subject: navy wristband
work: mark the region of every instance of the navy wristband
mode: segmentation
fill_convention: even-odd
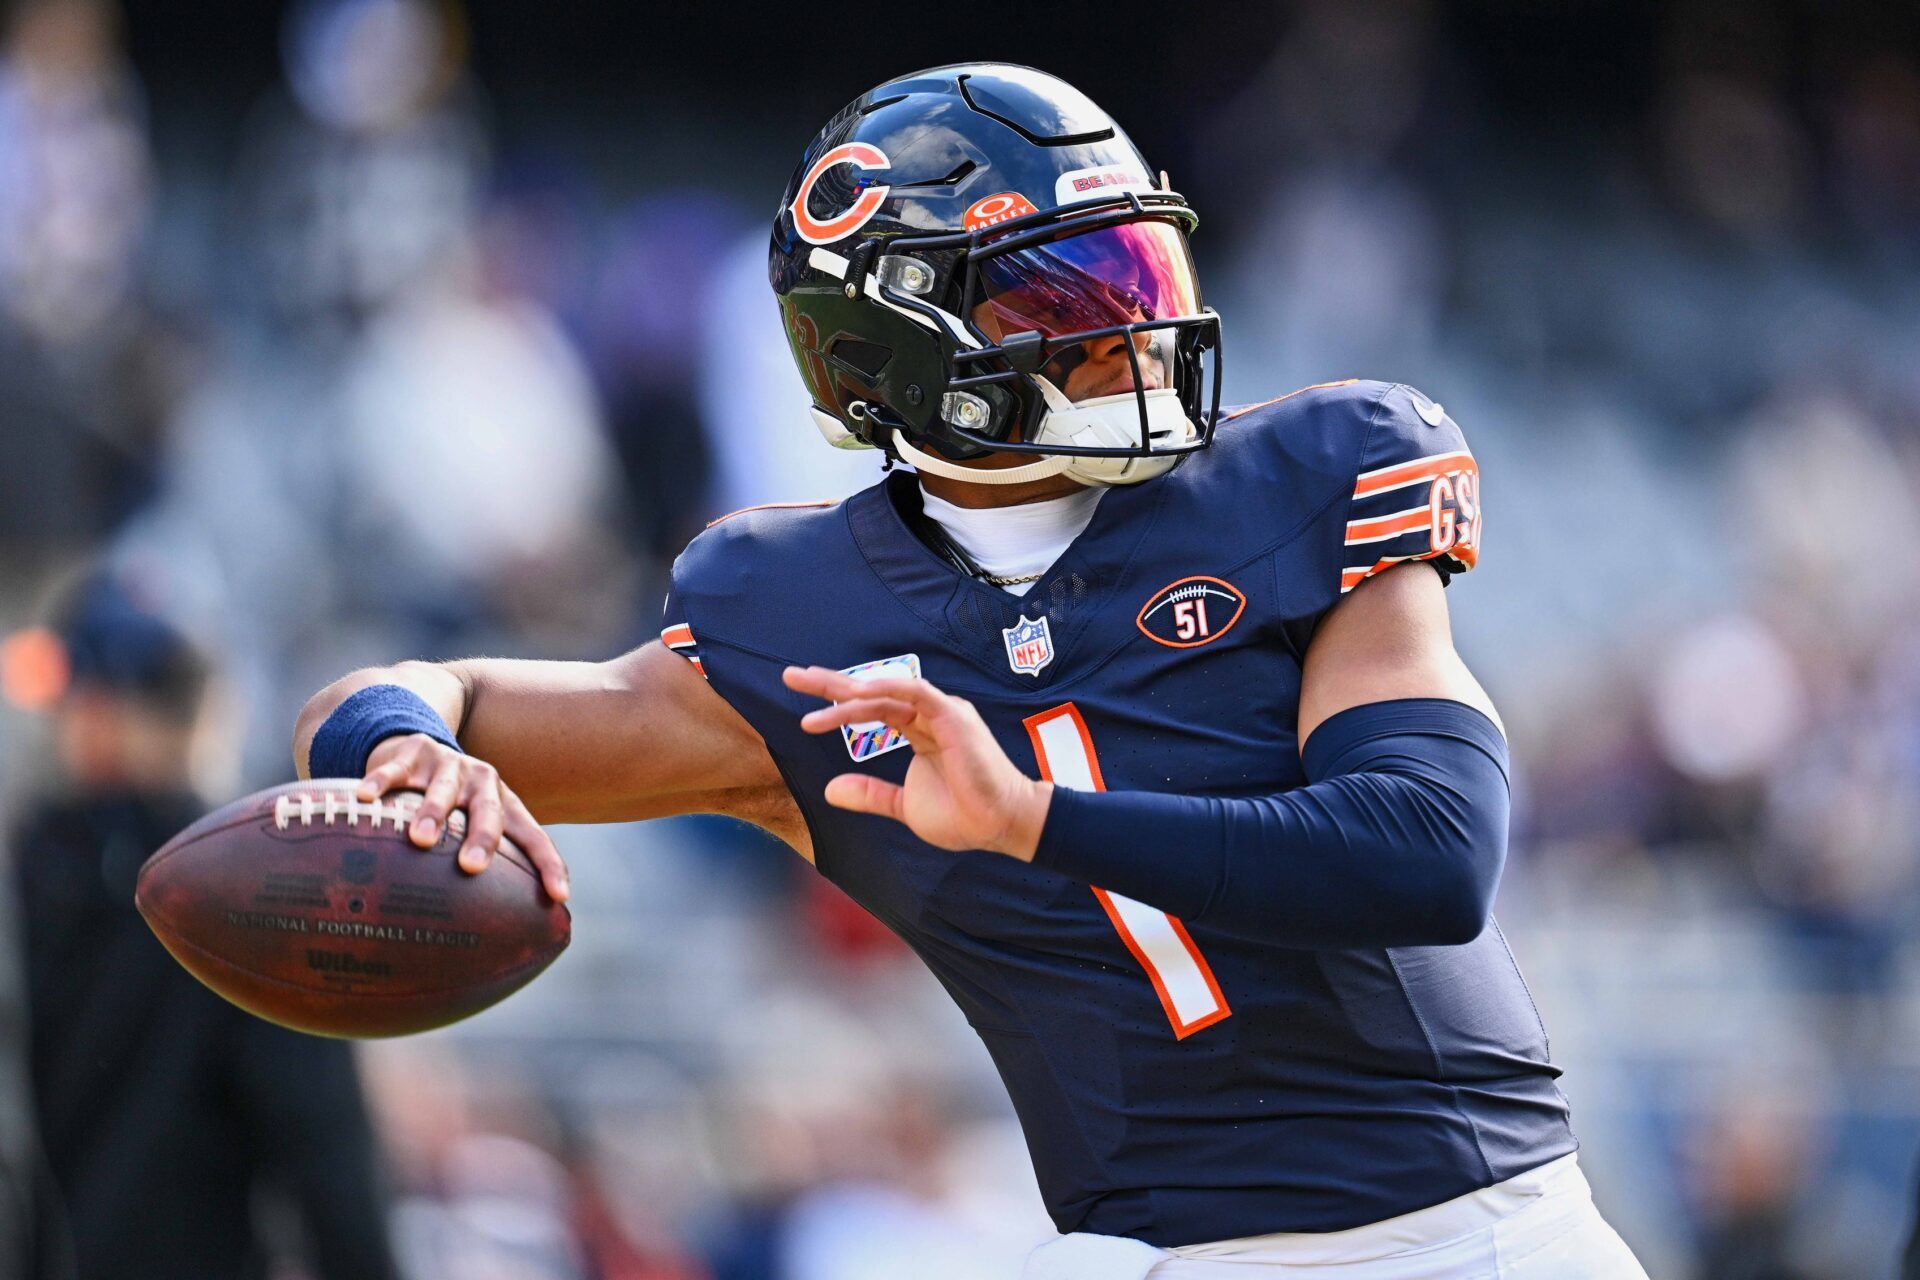
[[[450,728],[432,706],[408,688],[393,684],[377,684],[357,691],[337,706],[316,732],[308,751],[308,774],[314,778],[359,778],[364,775],[366,762],[374,747],[388,736],[421,733],[457,751],[461,749]]]

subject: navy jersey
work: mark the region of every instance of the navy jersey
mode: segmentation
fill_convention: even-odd
[[[1162,1247],[1268,1233],[1337,1231],[1471,1193],[1571,1151],[1574,1145],[1540,1019],[1497,925],[1466,946],[1333,951],[1283,948],[1223,934],[1004,856],[941,852],[890,820],[833,809],[821,797],[829,778],[854,769],[901,781],[912,749],[884,725],[810,736],[797,723],[818,702],[783,687],[786,664],[919,674],[972,702],[1016,765],[1061,785],[1234,797],[1304,786],[1295,725],[1303,654],[1317,621],[1367,575],[1402,560],[1430,559],[1448,573],[1472,567],[1481,538],[1477,467],[1460,433],[1438,405],[1406,387],[1353,381],[1314,388],[1234,415],[1211,446],[1157,479],[1106,493],[1089,526],[1023,599],[961,574],[912,533],[918,487],[901,474],[836,504],[743,512],[711,527],[677,560],[665,636],[760,733],[811,828],[818,869],[906,940],[955,998],[987,1047],[1013,1098],[1051,1215],[1060,1229],[1134,1237]]]

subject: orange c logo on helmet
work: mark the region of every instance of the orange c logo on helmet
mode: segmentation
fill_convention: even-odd
[[[890,188],[882,184],[864,190],[848,210],[825,220],[813,218],[807,207],[813,188],[825,172],[836,164],[849,163],[866,170],[890,169],[890,159],[876,147],[863,142],[852,142],[834,148],[822,155],[807,172],[789,208],[797,232],[803,240],[816,245],[829,244],[855,232],[873,216],[887,197]]]

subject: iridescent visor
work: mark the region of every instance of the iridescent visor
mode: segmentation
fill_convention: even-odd
[[[1186,318],[1200,314],[1193,267],[1183,233],[1166,222],[1140,221],[1100,228],[1057,240],[998,253],[989,248],[975,257],[981,292],[971,318],[996,341],[1014,333],[1036,332],[1054,340],[1130,324]]]

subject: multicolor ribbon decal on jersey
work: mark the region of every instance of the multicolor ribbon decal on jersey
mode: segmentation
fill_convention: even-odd
[[[882,722],[876,721],[843,726],[842,732],[850,757],[857,762],[867,760],[910,744],[903,732]],[[842,670],[842,674],[861,680],[882,679],[915,679],[921,675],[920,659],[914,653],[867,662]]]

